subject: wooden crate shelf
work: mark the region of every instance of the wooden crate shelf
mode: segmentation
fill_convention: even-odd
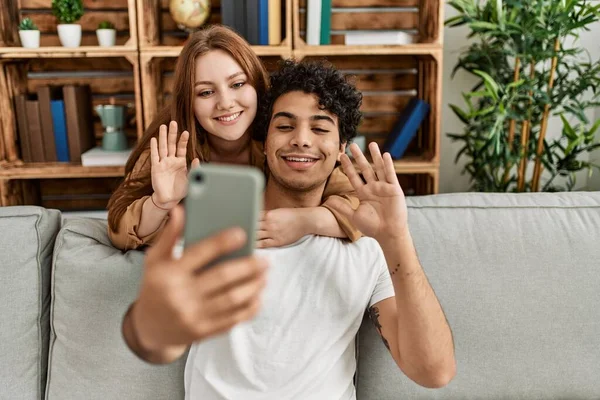
[[[307,0],[293,0],[292,10],[293,14],[293,31],[294,49],[313,55],[319,55],[324,53],[347,54],[358,54],[364,53],[375,54],[379,51],[389,54],[421,54],[425,51],[433,51],[437,48],[431,44],[441,46],[443,39],[443,0],[332,0],[331,28],[330,45],[308,45],[305,36]],[[363,32],[378,31],[404,31],[413,35],[415,44],[403,46],[345,46],[344,33],[353,31]]]
[[[72,163],[23,163],[0,169],[0,179],[46,179],[51,178],[55,179],[64,178],[92,178],[115,177],[122,177],[124,174],[124,166],[118,166],[85,167],[80,164]]]
[[[117,31],[116,45],[136,50],[138,41],[137,34],[136,0],[84,0],[83,3],[85,12],[81,19],[75,23],[82,25],[82,46],[97,46],[98,43],[95,30],[101,21],[111,21]],[[39,27],[41,35],[40,40],[40,47],[51,47],[60,46],[57,30],[58,21],[51,13],[52,0],[3,0],[3,13],[5,17],[4,29],[0,29],[0,47],[16,47],[20,46],[18,31],[18,25],[21,19],[28,17]]]
[[[33,204],[62,208],[105,207],[108,196],[124,173],[124,167],[86,167],[71,163],[23,163],[20,156],[13,102],[15,95],[35,91],[37,86],[47,84],[88,83],[92,88],[94,104],[114,103],[131,105],[126,129],[131,145],[137,140],[162,106],[170,99],[174,67],[188,34],[177,27],[169,13],[169,0],[84,0],[85,15],[79,22],[83,27],[82,46],[74,49],[61,47],[56,30],[57,21],[50,12],[51,0],[9,0],[4,2],[0,14],[0,205]],[[343,72],[355,77],[357,86],[363,93],[363,120],[358,132],[369,142],[383,143],[403,109],[413,96],[430,103],[431,111],[402,159],[393,162],[406,195],[423,195],[438,192],[443,45],[443,2],[439,0],[332,0],[331,45],[307,45],[304,32],[306,24],[306,0],[282,0],[285,5],[283,21],[284,34],[280,45],[252,47],[271,71],[279,60],[291,57],[298,59],[326,59]],[[345,46],[343,34],[350,31],[368,32],[402,30],[415,36],[414,43],[407,45]],[[31,17],[41,30],[41,47],[37,49],[20,48],[17,24],[24,17]],[[106,49],[98,46],[95,31],[99,21],[108,20],[118,27],[117,45]],[[220,0],[212,0],[210,23],[221,23]],[[101,139],[101,126],[96,116],[95,125],[97,144]]]
[[[39,86],[49,85],[88,84],[91,89],[93,105],[106,104],[116,104],[128,106],[127,122],[125,130],[132,146],[143,132],[142,102],[139,73],[138,55],[129,57],[95,58],[39,58],[4,60],[0,65],[0,93],[5,93],[5,96],[0,96],[0,107],[3,117],[0,126],[3,138],[0,148],[0,160],[11,162],[21,159],[19,149],[14,106],[14,98],[19,94],[34,93]],[[101,142],[103,130],[99,118],[94,111],[94,128],[97,144]]]
[[[109,48],[96,46],[83,46],[76,48],[67,48],[60,46],[48,46],[35,49],[19,47],[0,47],[0,58],[5,59],[19,59],[42,58],[90,58],[125,57],[131,60],[137,60],[138,56],[138,50],[129,46],[114,46]]]
[[[148,50],[153,51],[157,47],[176,48],[182,46],[188,35],[177,27],[169,12],[169,0],[137,0],[137,12],[139,36],[139,48],[143,51]],[[282,24],[285,34],[280,44],[271,46],[253,46],[258,55],[277,55],[281,54],[286,57],[291,56],[292,42],[292,0],[283,0],[285,7],[285,14],[283,18]],[[208,23],[221,23],[221,0],[211,0],[211,13]]]

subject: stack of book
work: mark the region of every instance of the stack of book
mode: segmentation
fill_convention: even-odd
[[[282,16],[285,15],[285,0],[221,0],[221,20],[223,24],[232,28],[241,35],[252,45],[280,45],[283,36],[282,27]]]
[[[92,120],[92,103],[90,87],[86,85],[66,85],[61,87],[57,86],[40,86],[33,95],[16,95],[15,100],[15,109],[19,139],[22,157],[24,162],[80,162],[82,153],[91,148],[95,143]]]

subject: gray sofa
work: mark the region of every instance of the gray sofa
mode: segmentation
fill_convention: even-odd
[[[454,334],[458,375],[446,388],[434,390],[420,388],[400,374],[368,320],[359,332],[357,390],[359,400],[410,399],[600,399],[600,193],[579,193],[563,194],[487,195],[475,194],[438,195],[408,199],[410,224],[421,261],[445,311]],[[124,254],[110,246],[104,220],[70,219],[62,224],[60,212],[36,207],[0,208],[0,356],[0,399],[183,399],[183,360],[169,366],[149,366],[128,352],[120,336],[120,318],[137,291],[143,254],[135,250]]]

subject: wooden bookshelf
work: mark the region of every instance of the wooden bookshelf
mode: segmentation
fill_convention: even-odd
[[[71,163],[22,163],[13,104],[15,95],[34,91],[37,86],[47,84],[87,83],[92,87],[94,104],[105,104],[108,100],[129,106],[127,133],[132,144],[140,137],[158,110],[170,97],[175,63],[187,37],[186,33],[178,29],[169,14],[169,0],[84,0],[85,14],[79,22],[83,31],[81,47],[72,49],[60,46],[56,30],[56,19],[50,14],[51,0],[7,0],[0,10],[0,146],[0,205],[37,204],[60,208],[78,208],[103,207],[115,185],[123,175],[123,167],[86,167]],[[252,46],[269,70],[273,70],[279,60],[291,57],[298,59],[327,59],[343,72],[356,78],[357,86],[364,94],[363,109],[364,120],[358,130],[367,140],[382,143],[408,101],[415,96],[427,101],[433,108],[403,158],[393,163],[406,195],[437,194],[438,186],[443,44],[443,2],[439,0],[332,0],[331,45],[307,46],[304,32],[306,24],[306,0],[284,0],[286,14],[282,18],[285,33],[279,46]],[[394,30],[406,30],[414,35],[415,41],[409,45],[347,46],[344,42],[344,32],[355,30],[361,31]],[[41,30],[41,48],[32,50],[20,47],[17,26],[23,17],[31,17]],[[117,29],[117,45],[110,48],[98,47],[95,35],[97,24],[103,20],[113,21]],[[221,23],[220,0],[213,0],[209,23]],[[101,139],[101,126],[97,118],[94,126],[98,143]],[[72,71],[84,77],[69,76]]]

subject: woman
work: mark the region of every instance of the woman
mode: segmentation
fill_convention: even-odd
[[[176,68],[172,102],[158,114],[138,143],[125,166],[125,180],[114,193],[108,203],[109,236],[114,245],[124,251],[152,243],[165,224],[169,211],[186,196],[188,165],[195,167],[201,162],[214,162],[231,164],[252,165],[264,169],[264,157],[260,133],[253,125],[259,101],[268,88],[268,74],[262,63],[245,40],[227,27],[215,25],[192,34],[180,54]],[[357,202],[352,187],[343,172],[336,169],[326,185],[323,206],[307,209],[280,209],[264,214],[260,222],[257,247],[281,246],[292,243],[307,234],[312,234],[357,239],[361,234],[336,211],[327,205],[327,199],[333,195],[340,196],[355,206]]]

